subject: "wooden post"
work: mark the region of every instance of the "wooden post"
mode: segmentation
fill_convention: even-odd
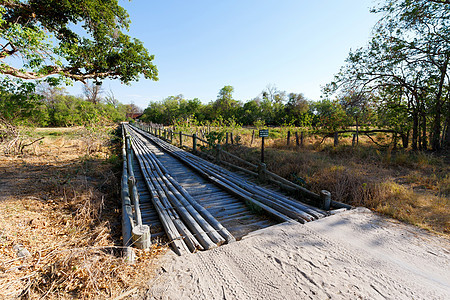
[[[291,134],[290,130],[288,130],[287,135],[287,146],[291,145],[290,144],[290,138]]]
[[[255,131],[255,130],[252,131],[252,136],[250,145],[251,147],[254,141]]]
[[[322,209],[326,210],[326,211],[330,210],[331,200],[331,193],[325,190],[321,190],[320,193],[321,202]]]
[[[220,164],[221,149],[221,145],[217,145],[219,144],[215,145],[216,149],[216,155],[215,157],[217,165],[219,162]]]
[[[182,147],[182,131],[179,132],[180,147],[181,149]]]
[[[159,126],[158,131],[158,137],[162,136],[161,135],[161,129]]]
[[[193,152],[196,153],[197,151],[197,136],[195,132],[192,136],[193,142]]]
[[[230,136],[231,144],[234,144],[233,137],[233,132],[230,132]]]
[[[356,142],[356,134],[353,134],[352,141],[352,147],[354,147]]]
[[[338,132],[335,132],[334,135],[334,145],[335,147],[338,146],[339,141],[338,138]]]
[[[151,240],[150,227],[147,225],[138,225],[133,228],[132,233],[132,239],[135,246],[140,249],[149,249],[151,245]]]
[[[265,163],[260,163],[258,166],[258,177],[261,182],[267,182],[267,177],[266,170],[267,172],[267,167]],[[263,138],[262,138],[263,140],[265,139]]]
[[[296,147],[299,147],[300,143],[299,145],[299,136],[297,130],[295,133],[296,143]]]
[[[227,131],[226,134],[225,144],[228,145],[228,142],[229,134]]]
[[[265,138],[263,137],[262,136],[261,149],[261,163],[264,164],[264,142]]]

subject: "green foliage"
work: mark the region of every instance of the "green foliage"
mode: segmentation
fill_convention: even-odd
[[[49,116],[41,96],[35,94],[35,85],[32,83],[25,83],[18,80],[12,80],[8,78],[4,78],[0,85],[0,117],[6,121],[13,124],[21,124],[45,126],[49,123]]]
[[[450,61],[450,49],[449,45],[450,35],[450,2],[445,2],[422,0],[413,1],[407,0],[392,1],[386,0],[381,2],[373,11],[382,15],[373,30],[373,36],[369,42],[368,46],[350,52],[347,63],[336,76],[335,81],[327,86],[327,91],[338,92],[354,91],[359,95],[370,94],[379,99],[377,109],[379,119],[388,126],[402,130],[403,134],[412,127],[412,135],[413,149],[421,148],[427,149],[428,132],[431,132],[432,146],[433,150],[439,150],[444,117],[450,114],[446,106],[450,98],[448,90],[450,83],[448,73]],[[387,114],[394,118],[392,122],[387,121]],[[355,116],[354,110],[351,114]]]
[[[324,99],[315,103],[312,106],[314,111],[316,124],[315,125],[323,129],[327,132],[334,132],[340,129],[345,129],[349,124],[349,117],[346,113],[341,104],[337,101],[332,101],[328,99]]]
[[[80,0],[74,1],[62,0],[30,0],[26,1],[6,0],[0,3],[0,39],[4,41],[0,47],[0,73],[6,74],[24,79],[37,79],[52,75],[83,81],[90,79],[97,81],[107,77],[120,79],[123,83],[138,80],[141,73],[147,79],[157,80],[158,71],[152,62],[154,57],[148,53],[142,42],[123,33],[128,29],[130,21],[127,12],[118,4],[118,0]],[[24,62],[22,68],[15,68],[3,60],[13,56],[20,56]]]

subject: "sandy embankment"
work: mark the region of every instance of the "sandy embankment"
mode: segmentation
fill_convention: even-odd
[[[178,257],[171,253],[165,256],[158,276],[150,282],[147,297],[151,299],[341,299],[450,299],[450,241],[428,233],[413,227],[380,217],[366,209],[360,208],[303,225],[295,223],[285,223],[252,233],[241,241],[209,251]]]

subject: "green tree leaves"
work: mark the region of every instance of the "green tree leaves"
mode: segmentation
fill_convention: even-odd
[[[27,1],[3,0],[0,3],[0,73],[6,74],[23,79],[37,79],[46,77],[50,75],[57,75],[84,82],[89,78],[97,81],[107,78],[119,79],[124,83],[138,80],[141,74],[147,79],[157,80],[158,70],[152,63],[154,56],[149,54],[142,42],[123,33],[129,26],[129,17],[125,10],[119,6],[117,0],[31,0]],[[21,68],[15,67],[5,59],[13,56],[20,56],[24,62]]]

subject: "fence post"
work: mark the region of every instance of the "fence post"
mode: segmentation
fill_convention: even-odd
[[[255,130],[252,131],[252,136],[250,145],[251,147],[254,141],[255,131]]]
[[[290,130],[288,130],[287,135],[287,146],[291,145],[290,144],[290,138],[291,134]]]
[[[267,174],[266,176],[267,167],[265,163],[262,163],[258,164],[258,177],[260,181],[264,183],[267,182]]]
[[[296,143],[296,147],[299,147],[299,136],[297,130],[295,133]]]
[[[197,137],[196,133],[193,133],[192,137],[193,141],[193,152],[196,153],[197,151]]]
[[[217,144],[215,145],[216,151],[216,157],[215,157],[217,165],[219,162],[220,164],[221,149],[221,145]]]
[[[331,200],[331,194],[330,192],[325,190],[321,190],[320,193],[321,202],[322,208],[323,209],[327,211],[330,210]]]
[[[164,129],[164,139],[167,140],[167,131],[168,130]]]
[[[338,132],[335,132],[334,135],[334,145],[335,147],[338,146],[339,141],[338,138]]]
[[[230,136],[231,144],[234,144],[233,137],[233,132],[230,132]]]
[[[226,137],[225,144],[228,145],[228,137],[229,133],[227,131],[226,133]]]
[[[182,148],[182,131],[180,130],[179,134],[180,144],[180,148]]]

